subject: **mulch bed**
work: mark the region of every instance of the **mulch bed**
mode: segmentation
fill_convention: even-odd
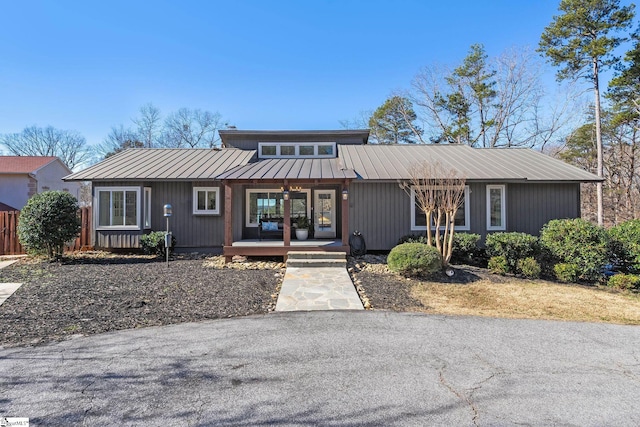
[[[254,270],[216,267],[202,259],[187,259],[171,261],[169,268],[160,260],[142,256],[80,256],[53,263],[43,260],[24,259],[0,271],[0,282],[18,282],[23,284],[0,308],[0,346],[33,345],[65,339],[71,336],[96,334],[116,330],[266,313],[273,310],[284,270],[277,268]]]

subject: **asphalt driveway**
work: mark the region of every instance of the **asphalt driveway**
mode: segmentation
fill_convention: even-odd
[[[0,349],[0,416],[29,417],[32,426],[89,425],[199,426],[312,425],[347,426],[374,425],[519,425],[640,426],[640,327],[618,325],[418,315],[383,312],[338,312],[283,313],[115,332],[33,348]]]

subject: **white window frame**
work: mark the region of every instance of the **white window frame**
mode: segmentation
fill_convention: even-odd
[[[94,224],[96,224],[96,230],[141,230],[141,191],[140,187],[126,186],[119,186],[117,187],[95,187],[94,204],[95,208],[94,219]],[[136,225],[117,225],[101,226],[99,221],[100,209],[100,192],[118,192],[121,191],[123,192],[136,191]],[[112,221],[111,215],[112,213],[112,206],[109,207],[110,217],[110,224]],[[126,219],[126,195],[125,198],[125,209],[124,216]],[[110,198],[111,202],[113,199],[111,196]]]
[[[193,215],[220,215],[220,187],[193,187],[192,193],[193,201]],[[216,205],[216,209],[198,209],[198,191],[215,192],[216,195],[215,200]]]
[[[464,196],[464,204],[465,226],[455,226],[455,230],[462,231],[470,231],[471,220],[470,215],[470,190],[468,185],[465,185]],[[426,226],[420,226],[416,225],[415,206],[415,186],[411,188],[410,206],[411,224],[411,231],[426,231]],[[435,231],[436,226],[432,226],[431,229]],[[445,226],[441,226],[440,229],[443,230]]]
[[[144,229],[148,229],[152,228],[151,225],[151,201],[152,191],[151,187],[144,187],[143,207],[144,211],[144,219],[143,223]]]
[[[310,158],[336,158],[337,156],[336,142],[261,142],[258,145],[258,158],[301,158],[305,159]],[[262,146],[276,146],[276,155],[262,155]],[[295,146],[295,155],[281,155],[281,146]],[[300,146],[314,146],[314,155],[300,155]],[[333,154],[326,154],[322,155],[318,154],[318,147],[328,145],[332,147]]]
[[[274,188],[267,189],[254,188],[250,189],[247,189],[245,193],[246,202],[245,203],[245,227],[258,227],[258,223],[254,223],[250,222],[250,194],[255,193],[281,193],[284,191],[280,189],[272,189]],[[304,189],[299,192],[303,192],[307,194],[307,211],[306,215],[309,219],[311,216],[311,189]]]
[[[487,231],[506,231],[506,185],[486,185],[486,202],[487,224]],[[490,194],[492,189],[499,189],[501,192],[501,222],[502,226],[491,226],[491,199]]]

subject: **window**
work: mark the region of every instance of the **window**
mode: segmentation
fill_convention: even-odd
[[[465,190],[464,199],[461,205],[458,209],[455,216],[454,222],[456,230],[466,231],[470,230],[469,187],[465,185]],[[411,212],[411,230],[413,231],[426,230],[426,217],[425,215],[416,203],[415,191],[412,187],[410,202],[412,207]],[[431,228],[435,229],[435,224],[431,223]]]
[[[247,198],[246,203],[246,227],[257,227],[260,220],[265,219],[274,219],[279,220],[284,218],[284,203],[283,192],[279,190],[261,189],[250,189],[246,191]],[[302,191],[290,192],[290,217],[292,221],[296,218],[303,216],[310,216],[310,207],[308,202],[310,199],[310,190],[304,190]]]
[[[291,158],[295,157],[314,158],[336,158],[336,142],[307,143],[258,143],[259,158]]]
[[[144,190],[144,228],[147,229],[151,228],[151,188],[149,187],[145,187]]]
[[[140,203],[140,188],[136,187],[97,187],[95,201],[97,206],[96,210],[98,229],[106,229],[110,228],[119,229],[140,229],[140,211],[139,207]]]
[[[505,194],[505,185],[487,185],[486,189],[487,197],[487,230],[506,230],[506,217]]]
[[[219,198],[219,187],[193,187],[193,214],[198,215],[217,215],[220,213]]]

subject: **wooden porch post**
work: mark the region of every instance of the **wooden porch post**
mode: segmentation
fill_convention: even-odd
[[[342,201],[341,220],[341,226],[342,230],[341,237],[343,246],[348,246],[349,234],[349,223],[348,219],[349,213],[349,200],[345,200],[342,193],[339,196]],[[342,191],[349,191],[349,182],[345,181],[342,186]],[[351,196],[349,193],[347,197]]]
[[[226,180],[224,183],[225,198],[224,215],[225,230],[224,239],[224,246],[232,246],[233,242],[232,221],[232,187]],[[233,257],[225,254],[225,263],[231,262]]]
[[[283,234],[284,246],[286,247],[290,246],[291,236],[291,230],[290,226],[291,222],[290,218],[291,210],[291,202],[290,200],[291,194],[289,194],[289,200],[284,200],[284,227]],[[289,191],[287,182],[285,180],[284,190]]]

